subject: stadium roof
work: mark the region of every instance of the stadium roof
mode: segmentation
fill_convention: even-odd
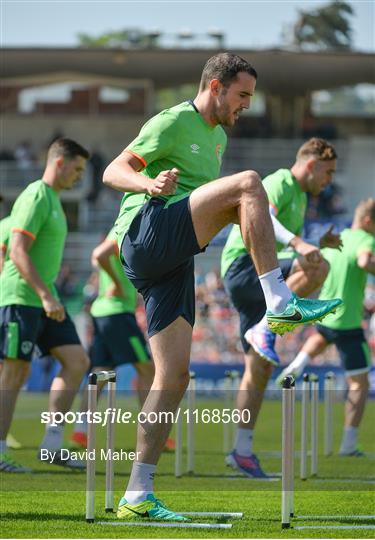
[[[134,49],[36,48],[4,48],[1,53],[2,59],[1,73],[4,86],[45,84],[59,80],[70,80],[75,76],[98,82],[109,81],[113,84],[124,86],[140,81],[152,80],[156,88],[174,87],[186,83],[198,83],[203,65],[208,58],[220,51],[209,49]],[[273,49],[269,50],[234,50],[246,59],[259,71],[258,88],[267,93],[288,96],[304,95],[312,91],[362,83],[375,83],[375,54],[354,52],[300,52],[289,50]]]

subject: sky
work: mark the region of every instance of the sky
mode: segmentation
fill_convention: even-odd
[[[138,28],[149,31],[157,29],[165,34],[164,42],[175,43],[175,36],[181,29],[188,29],[197,34],[202,42],[209,43],[204,37],[211,28],[221,29],[226,37],[225,46],[233,48],[257,48],[276,47],[280,45],[282,29],[296,21],[299,9],[312,10],[328,3],[328,1],[312,0],[285,1],[281,0],[227,0],[203,1],[199,0],[186,2],[181,0],[163,1],[85,0],[1,0],[1,43],[3,47],[31,46],[54,47],[62,46],[66,47],[78,45],[77,33],[97,35],[108,31],[126,28]],[[352,19],[354,48],[361,51],[375,51],[375,2],[371,0],[353,0],[348,2],[353,8],[355,13]]]

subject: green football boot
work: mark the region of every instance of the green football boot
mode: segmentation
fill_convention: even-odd
[[[153,494],[149,494],[146,499],[146,500],[134,505],[129,504],[124,497],[120,500],[117,512],[117,517],[123,519],[143,519],[152,518],[156,520],[167,521],[190,521],[189,519],[168,509],[163,502],[156,498]]]

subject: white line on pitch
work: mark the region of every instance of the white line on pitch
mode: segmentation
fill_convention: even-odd
[[[375,515],[321,515],[299,515],[294,518],[297,519],[304,519],[308,520],[321,519],[355,519],[359,520],[370,519],[375,519]]]
[[[371,530],[375,529],[375,525],[341,525],[333,526],[335,525],[324,526],[318,525],[320,526],[303,526],[293,527],[294,530],[316,529],[322,529],[343,530],[362,529],[366,529]]]
[[[176,512],[179,514],[186,516],[208,517],[225,517],[240,518],[244,517],[242,512]]]
[[[134,521],[130,522],[104,521],[96,522],[101,525],[122,526],[127,526],[134,527],[132,526],[166,527],[189,528],[207,528],[228,529],[232,528],[232,524],[219,524],[199,523],[173,522],[138,522]]]

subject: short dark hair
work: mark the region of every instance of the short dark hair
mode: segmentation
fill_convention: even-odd
[[[302,159],[313,157],[321,161],[327,161],[332,160],[337,158],[337,153],[333,145],[323,139],[314,137],[305,142],[299,149],[296,156],[297,160]]]
[[[228,87],[237,78],[237,74],[241,72],[246,72],[257,80],[257,72],[248,62],[238,55],[231,53],[219,53],[208,60],[205,65],[202,74],[200,84],[200,91],[204,90],[208,85],[210,80],[217,79],[221,82],[224,87]]]
[[[86,159],[89,159],[90,155],[88,151],[82,146],[78,143],[71,139],[65,137],[56,139],[49,147],[47,157],[47,161],[60,157],[63,157],[69,159],[73,159],[78,156],[80,156]]]

